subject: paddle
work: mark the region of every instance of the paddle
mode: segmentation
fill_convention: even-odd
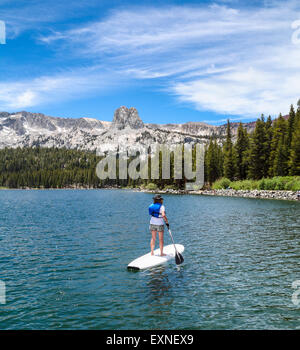
[[[176,246],[174,242],[172,234],[170,229],[168,228],[169,233],[171,237],[175,250],[175,261],[177,265],[182,264],[184,261],[184,259],[182,255],[177,251]]]

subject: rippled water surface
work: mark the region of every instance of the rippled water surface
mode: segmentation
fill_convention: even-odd
[[[175,241],[185,246],[185,263],[179,267],[172,262],[161,267],[139,272],[127,271],[126,266],[132,259],[149,252],[149,240],[147,208],[153,195],[122,190],[78,190],[34,191],[0,191],[0,279],[6,283],[6,304],[0,304],[0,329],[266,329],[291,329],[300,328],[300,306],[295,306],[292,301],[292,282],[300,278],[299,264],[300,252],[300,203],[296,202],[185,195],[165,195],[165,204]],[[165,244],[171,244],[170,238],[165,234]]]

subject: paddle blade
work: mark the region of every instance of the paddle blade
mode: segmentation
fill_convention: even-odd
[[[177,265],[179,265],[183,263],[184,261],[184,259],[182,255],[178,252],[176,252],[175,257],[175,261]]]

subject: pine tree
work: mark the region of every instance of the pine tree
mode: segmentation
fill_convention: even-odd
[[[292,139],[290,156],[289,163],[289,174],[292,175],[300,175],[300,119],[296,124]]]
[[[265,173],[265,169],[266,155],[265,151],[267,138],[266,137],[265,122],[263,117],[257,120],[256,124],[255,129],[251,138],[250,138],[249,161],[249,171],[248,176],[253,179],[260,179],[264,177]]]
[[[207,181],[211,184],[215,181],[222,176],[221,165],[222,167],[222,152],[221,148],[217,143],[213,136],[212,138],[211,136],[209,145],[206,151],[205,158],[205,167],[206,181]]]
[[[287,145],[286,141],[286,137],[281,137],[279,140],[275,155],[273,167],[275,176],[286,176],[288,172],[288,158],[289,154]]]
[[[289,147],[291,146],[293,131],[294,131],[294,127],[296,116],[296,114],[293,105],[291,105],[290,112],[289,111],[288,128],[287,145]]]
[[[243,128],[243,127],[242,123],[240,123],[238,128],[237,135],[237,140],[235,145],[236,161],[236,174],[238,179],[241,180],[246,178],[248,169],[247,155],[247,151],[249,146],[249,140],[247,132],[247,130]]]
[[[287,121],[283,118],[281,114],[280,114],[278,119],[274,122],[273,129],[273,135],[271,144],[270,161],[269,175],[271,176],[286,175],[288,172],[288,145],[287,141],[288,139],[288,135],[287,128],[288,130],[288,125]]]
[[[235,164],[236,166],[235,154],[235,150],[232,143],[231,129],[229,119],[227,122],[226,140],[225,142],[223,156],[224,154],[224,176],[230,180],[234,180],[236,169]]]
[[[298,106],[295,118],[295,125],[297,125],[300,120],[300,100],[299,98],[297,105]]]
[[[269,173],[270,164],[271,144],[273,136],[273,132],[272,121],[271,116],[269,116],[265,124],[266,141],[265,142],[265,164],[263,173],[263,177],[268,177]]]

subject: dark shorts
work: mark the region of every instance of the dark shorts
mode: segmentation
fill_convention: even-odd
[[[150,224],[149,228],[151,232],[154,231],[160,232],[164,232],[164,225],[156,225]]]

